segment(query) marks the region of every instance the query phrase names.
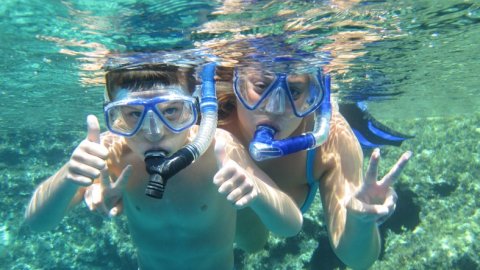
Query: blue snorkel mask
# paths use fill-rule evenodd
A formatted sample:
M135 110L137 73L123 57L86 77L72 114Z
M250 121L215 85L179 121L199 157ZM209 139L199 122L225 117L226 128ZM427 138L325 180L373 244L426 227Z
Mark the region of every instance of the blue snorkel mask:
M301 135L280 140L275 140L274 138L277 131L273 127L266 125L258 125L250 145L249 149L251 156L258 161L279 157L304 150L316 148L325 142L328 136L331 114L330 91L330 76L326 76L319 70L314 74L308 74L308 80L301 81L295 80L295 76L285 73L261 74L262 79L255 82L255 78L259 74L243 73L236 69L234 81L234 91L238 99L244 107L250 110L262 110L272 114L279 114L287 112L287 107L291 109L293 114L297 117L305 117L314 111L315 115L315 125L313 131L305 133ZM249 78L250 74L254 78Z
M162 87L162 89L151 91L158 95L152 98L138 98L131 94L121 99L109 103L105 105L104 110L107 127L111 132L124 137L131 137L141 129L148 134L161 134L161 126L166 126L171 132L178 133L189 128L197 122L197 102L195 98L181 94L165 94L161 95L162 92L169 92L169 87Z

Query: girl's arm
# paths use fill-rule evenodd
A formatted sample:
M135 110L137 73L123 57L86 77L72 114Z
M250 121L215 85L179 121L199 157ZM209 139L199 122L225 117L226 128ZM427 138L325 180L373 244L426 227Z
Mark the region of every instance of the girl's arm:
M411 156L407 152L381 181L377 182L376 175L379 153L374 151L369 167L364 179L362 170L363 160L363 154L359 143L345 120L337 113L332 119L330 135L326 144L322 146L319 168L321 168L320 189L325 216L331 242L334 250L337 255L344 263L353 268L366 269L374 263L380 254L381 247L378 224L392 214L395 208L396 194L391 186Z
M300 230L302 226L303 220L300 210L289 196L280 190L276 185L263 171L258 168L238 141L227 131L217 132L215 143L215 153L219 167L219 170L214 178L214 182L219 188L219 192L226 196L227 200L231 201L238 210L249 206L257 215L269 230L278 235L286 237L296 235Z

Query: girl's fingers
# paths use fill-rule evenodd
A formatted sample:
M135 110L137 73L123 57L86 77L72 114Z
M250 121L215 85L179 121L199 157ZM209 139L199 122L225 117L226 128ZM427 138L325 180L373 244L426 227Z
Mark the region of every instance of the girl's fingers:
M397 162L384 177L381 182L381 185L392 186L394 183L399 177L408 162L412 155L412 151L407 151L401 156Z
M376 148L372 153L369 163L367 171L365 177L365 184L369 185L375 183L377 179L378 169L378 165L380 157L380 149Z

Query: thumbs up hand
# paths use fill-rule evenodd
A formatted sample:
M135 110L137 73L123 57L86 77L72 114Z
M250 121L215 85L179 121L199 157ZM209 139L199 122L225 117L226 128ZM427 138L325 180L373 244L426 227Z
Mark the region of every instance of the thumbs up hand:
M88 186L85 191L84 196L84 200L88 208L92 211L97 211L104 215L115 216L121 214L123 207L122 200L122 193L130 176L132 167L128 165L124 168L120 176L114 181L110 181L106 160L108 157L108 149L100 143L100 130L97 118L90 114L87 118L87 136L74 151L67 165L68 167L67 179L81 186ZM100 178L100 181L93 183L96 178Z
M215 145L215 150L214 150L217 163L219 169L213 178L213 182L218 188L218 192L224 196L230 201L235 208L240 209L250 206L259 196L259 189L252 175L250 174L235 161L227 157L226 143L223 139L218 138Z
M108 156L108 149L100 143L100 129L98 119L94 116L90 114L87 118L87 138L82 141L73 152L67 164L67 179L80 186L88 186L92 184L93 180L99 177L104 169L106 169L106 160Z

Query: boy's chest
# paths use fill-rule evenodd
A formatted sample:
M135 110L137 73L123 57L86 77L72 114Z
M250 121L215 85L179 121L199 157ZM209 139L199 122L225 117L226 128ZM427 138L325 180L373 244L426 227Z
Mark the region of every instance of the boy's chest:
M216 187L213 183L214 171L198 170L192 171L187 168L172 177L166 181L164 193L162 199L149 197L145 193L146 188L150 177L145 170L138 170L133 172L131 181L128 182L125 192L125 196L124 206L127 214L135 217L153 224L159 222L167 224L184 223L189 221L202 222L202 220L214 219L219 207L227 204L227 200L219 195Z

